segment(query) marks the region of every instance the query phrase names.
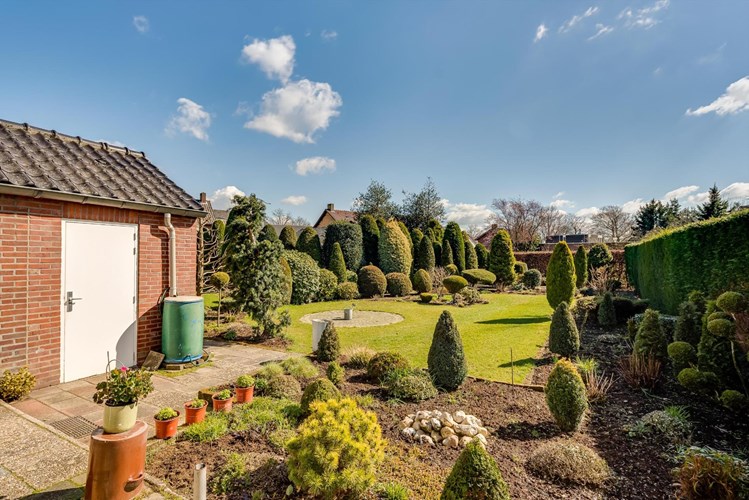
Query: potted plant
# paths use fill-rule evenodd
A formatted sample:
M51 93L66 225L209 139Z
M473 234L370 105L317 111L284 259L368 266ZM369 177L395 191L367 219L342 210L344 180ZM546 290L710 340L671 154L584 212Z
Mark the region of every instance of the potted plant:
M137 417L138 401L148 395L154 388L151 381L152 372L139 369L129 369L123 366L119 369L112 370L107 375L107 379L96 385L96 392L93 396L93 401L98 404L104 403L103 430L108 433L119 433L127 431L134 426Z
M255 380L251 375L241 375L237 380L235 384L235 394L237 403L249 403L253 400Z
M222 412L229 413L232 408L232 395L229 389L225 389L217 393L212 396L213 410L217 412Z
M185 403L185 424L190 425L196 423L202 422L205 418L208 401L198 398L197 398L189 402Z
M179 419L180 413L172 408L170 407L164 407L154 415L156 439L168 439L174 437L177 432L177 427L179 423Z

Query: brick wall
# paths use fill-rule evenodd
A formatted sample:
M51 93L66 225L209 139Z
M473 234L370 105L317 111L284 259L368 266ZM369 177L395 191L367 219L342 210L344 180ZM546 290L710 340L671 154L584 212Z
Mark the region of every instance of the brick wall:
M0 195L0 368L16 368L26 365L37 377L37 387L59 383L60 367L61 247L61 218L139 224L138 290L138 361L142 362L149 350L160 349L161 326L158 300L168 285L168 235L161 214L5 195ZM196 219L176 216L171 218L177 235L178 294L183 295L195 295L196 257Z

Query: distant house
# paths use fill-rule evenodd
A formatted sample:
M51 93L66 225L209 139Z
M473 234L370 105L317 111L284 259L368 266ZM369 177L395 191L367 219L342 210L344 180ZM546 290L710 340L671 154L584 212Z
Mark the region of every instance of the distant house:
M207 225L211 225L214 221L219 220L223 221L225 224L228 219L229 210L222 210L213 208L212 203L207 197L206 192L201 192L200 195L199 202L203 209L207 214L203 221Z
M131 366L143 361L150 350L161 350L160 298L166 295L192 295L196 294L197 219L207 215L201 204L173 182L148 160L144 153L16 123L0 120L0 319L0 367L11 369L27 366L36 377L39 388L106 372L108 358L117 361L117 366ZM170 279L170 255L176 261L174 280ZM174 243L174 253L170 253L170 242Z
M477 243L481 243L485 248L489 249L491 245L491 241L497 233L499 229L497 224L493 224L478 236L474 239Z
M545 243L548 244L555 244L561 241L565 241L569 244L582 244L589 243L589 234L568 234L566 235L557 235L547 236Z
M316 222L313 227L316 229L324 228L334 222L345 221L355 223L356 221L356 216L355 212L346 210L337 210L333 203L329 203Z

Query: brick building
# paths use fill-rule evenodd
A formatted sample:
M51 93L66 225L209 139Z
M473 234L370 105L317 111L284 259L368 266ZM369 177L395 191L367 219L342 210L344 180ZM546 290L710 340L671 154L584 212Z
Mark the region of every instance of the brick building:
M160 300L169 290L169 223L173 228L177 269L174 295L195 295L197 219L206 214L200 204L160 172L146 157L144 153L0 120L0 367L5 370L26 366L37 376L37 388L104 372L109 358L130 366L142 361L150 350L159 350L161 333Z

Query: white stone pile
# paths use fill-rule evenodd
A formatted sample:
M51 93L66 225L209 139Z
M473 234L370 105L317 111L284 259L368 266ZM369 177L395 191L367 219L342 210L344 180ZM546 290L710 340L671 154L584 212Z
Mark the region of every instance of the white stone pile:
M472 415L467 415L462 411L458 411L453 415L447 412L433 410L431 411L421 411L407 416L402 420L400 425L401 435L420 444L426 444L434 446L440 444L454 448L464 447L474 439L478 439L485 446L489 431L483 426L481 420Z

